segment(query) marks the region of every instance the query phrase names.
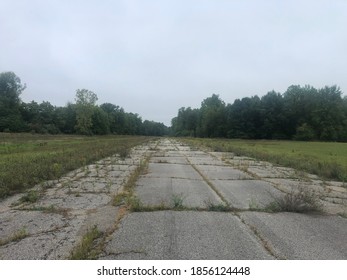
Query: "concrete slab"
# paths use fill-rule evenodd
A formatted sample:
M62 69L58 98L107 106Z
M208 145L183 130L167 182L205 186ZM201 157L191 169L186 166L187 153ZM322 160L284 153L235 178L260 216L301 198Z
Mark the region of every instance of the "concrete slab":
M149 163L148 172L147 177L152 177L171 178L175 178L196 179L201 179L201 176L189 165L170 164L164 163Z
M143 177L138 180L135 192L140 201L146 206L153 206L164 205L168 207L174 207L175 201L181 200L183 206L191 208L205 208L210 203L216 205L223 203L216 193L202 180L177 179L175 178L145 178Z
M244 172L227 166L218 166L204 165L200 165L196 167L210 180L218 179L221 180L238 180L249 179L253 179L251 176Z
M104 193L86 193L80 192L82 193L76 192L78 193L73 193L66 195L62 197L44 197L44 200L41 201L32 205L34 207L49 207L53 206L59 208L72 210L70 209L93 209L102 206L107 205L111 201L111 197Z
M106 254L101 259L213 259L272 259L271 255L263 248L258 240L238 218L228 213L184 211L160 211L162 212L133 213L125 217L120 224L119 228L111 237L111 241L106 244Z
M333 259L347 259L347 219L337 216L319 216L291 213L279 213L275 214L251 212L241 213L241 217L245 220L245 222L253 227L257 228L257 232L266 240L280 258L291 259L318 259L322 260Z
M186 146L178 144L177 146L176 144L176 148L177 150L186 152L187 150L188 152L192 149L188 146Z
M185 157L184 153L181 151L167 151L165 154L166 156L171 157Z
M228 165L226 163L211 156L204 156L202 157L188 157L188 159L191 164L198 165L207 165L220 166L224 166Z
M249 209L250 206L257 207L263 207L270 203L275 200L273 199L280 196L284 194L273 187L269 183L259 180L233 180L229 181L225 180L211 180L212 184L215 186L225 199L229 202L231 206L240 209Z
M58 230L44 233L27 237L17 242L13 242L7 245L0 247L0 259L7 260L48 260L67 259L70 253L69 253L77 243L75 239L75 232L73 232L68 228L65 228Z
M197 151L194 151L188 150L181 153L188 157L206 157L206 158L210 157L206 152L195 150Z
M296 179L278 178L269 178L266 180L274 184L280 189L286 192L290 192L292 189L296 189L301 185L306 183Z
M109 184L95 180L93 181L89 179L89 181L74 181L69 184L69 191L74 192L109 192Z
M21 232L29 235L41 233L47 231L55 230L62 227L66 226L67 219L61 215L54 213L46 213L39 211L24 211L12 210L8 212L0 214L0 240L7 240Z
M78 234L82 236L83 235L89 230L95 226L97 226L98 230L102 232L106 232L109 228L113 228L112 227L116 221L118 213L118 207L110 206L109 205L102 207L98 208L88 211L87 217L86 218L83 223L83 224L78 231Z
M165 157L155 157L151 158L149 162L152 163L161 163L178 164L189 164L185 157L180 157L174 156L176 157L171 156L167 156Z
M280 170L270 166L250 166L249 168L248 166L248 171L257 176L261 178L287 178L288 176L289 175L285 173L280 171Z

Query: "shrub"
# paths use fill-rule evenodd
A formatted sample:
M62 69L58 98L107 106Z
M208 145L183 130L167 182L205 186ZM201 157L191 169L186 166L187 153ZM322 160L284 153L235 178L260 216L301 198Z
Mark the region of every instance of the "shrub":
M299 213L314 212L322 212L322 205L315 191L309 189L302 186L299 186L297 190L293 190L285 195L284 196L275 198L275 201L272 202L265 207L265 210L272 212L295 212Z

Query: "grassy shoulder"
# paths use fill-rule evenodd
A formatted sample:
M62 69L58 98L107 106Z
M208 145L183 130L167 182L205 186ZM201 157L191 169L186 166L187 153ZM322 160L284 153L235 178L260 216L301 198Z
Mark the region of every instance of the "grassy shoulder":
M183 138L181 140L191 145L199 147L203 146L209 148L214 151L227 152L232 152L236 155L247 156L289 167L315 174L324 178L342 181L347 181L347 143L321 142L282 141L264 140L240 140L218 139L203 139Z
M117 153L124 156L128 153L131 148L135 146L153 139L148 137L130 136L106 136L90 137L76 136L56 135L58 136L46 135L16 134L0 133L0 199L15 193L22 192L35 185L46 180L50 180L57 179L68 172L106 157Z

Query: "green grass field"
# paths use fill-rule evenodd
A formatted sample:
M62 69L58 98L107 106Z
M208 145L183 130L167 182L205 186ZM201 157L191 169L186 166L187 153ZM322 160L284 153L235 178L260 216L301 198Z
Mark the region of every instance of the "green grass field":
M122 156L126 156L131 147L153 139L148 137L116 136L102 136L94 137L72 136L60 135L56 136L48 135L41 135L0 133L0 199L15 193L22 192L35 185L46 180L56 179L70 171L103 158L117 153Z
M278 164L294 168L312 173L327 179L332 179L342 181L347 181L347 143L321 142L280 141L260 140L237 140L215 139L181 139L185 142L194 146L204 146L216 151L232 152L238 155L248 156Z

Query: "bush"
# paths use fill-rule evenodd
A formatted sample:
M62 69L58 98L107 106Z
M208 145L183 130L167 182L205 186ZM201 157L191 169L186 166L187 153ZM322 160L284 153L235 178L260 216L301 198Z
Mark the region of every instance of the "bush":
M265 210L272 212L295 212L299 213L316 212L322 212L322 205L315 191L309 189L302 186L299 186L297 190L293 190L289 193L281 197L277 198L272 202L266 206Z

